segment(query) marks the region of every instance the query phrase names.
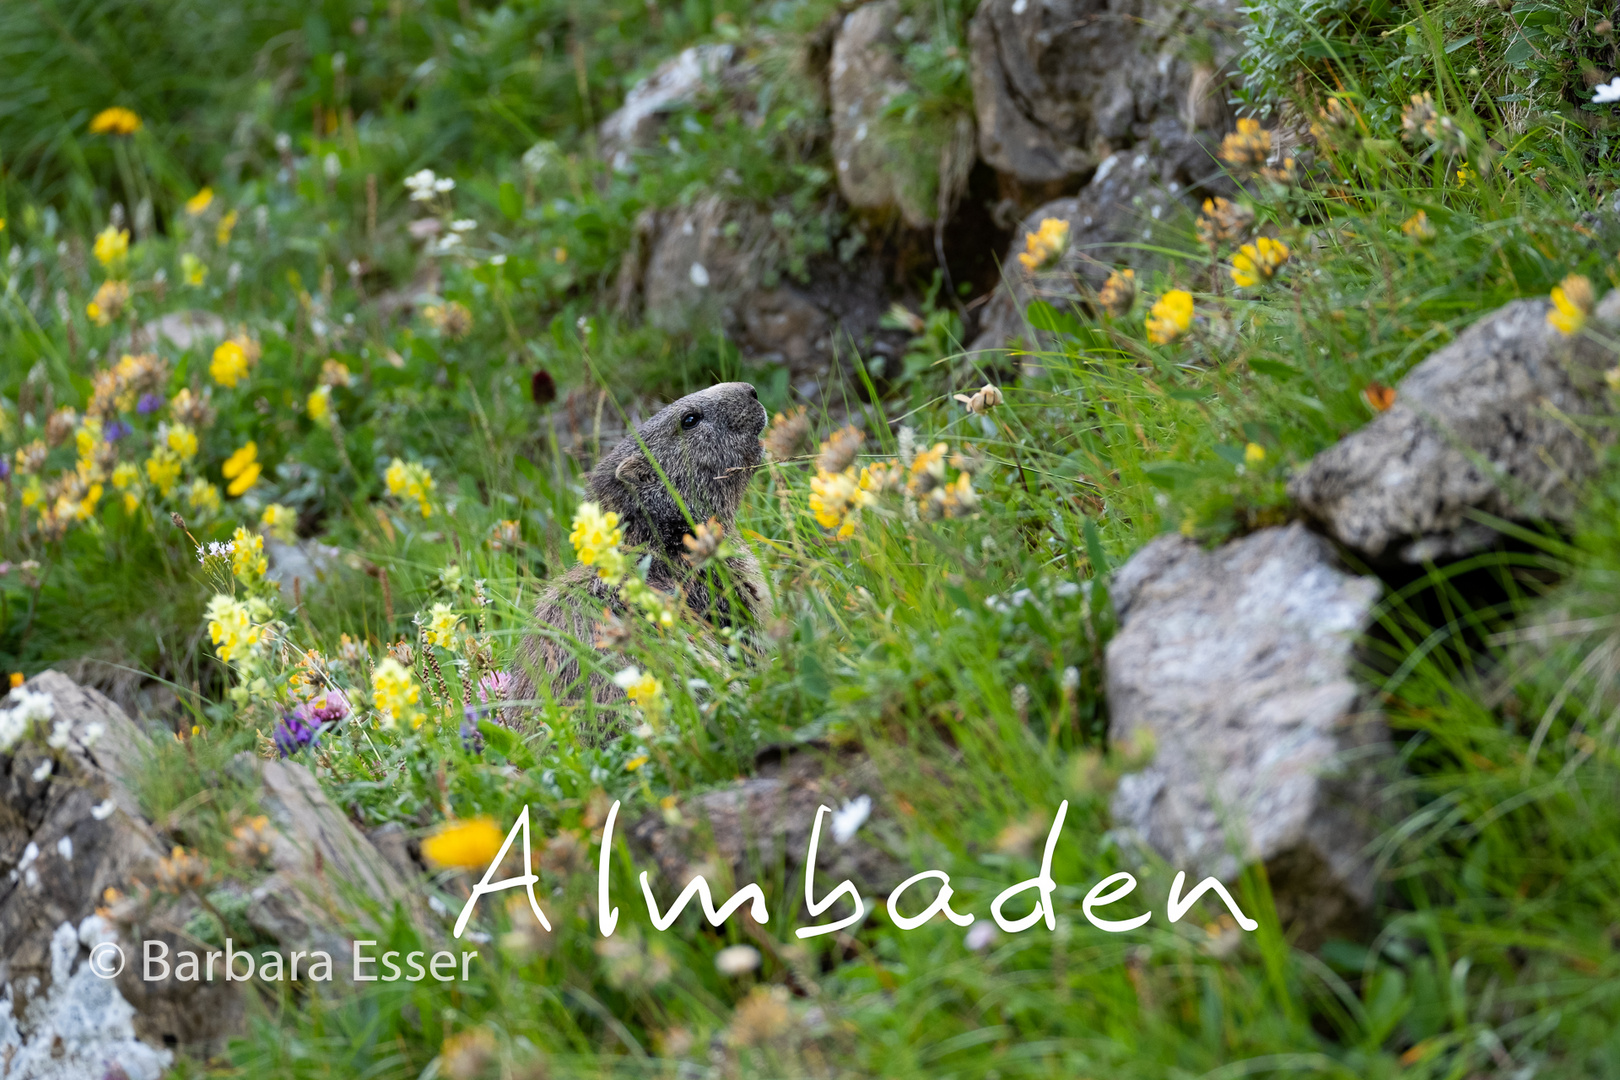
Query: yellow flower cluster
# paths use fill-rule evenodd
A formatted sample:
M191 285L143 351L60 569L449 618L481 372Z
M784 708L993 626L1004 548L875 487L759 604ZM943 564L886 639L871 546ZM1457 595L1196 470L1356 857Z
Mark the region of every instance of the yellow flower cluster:
M1572 274L1563 279L1561 283L1553 288L1550 298L1554 308L1547 313L1547 323L1564 336L1573 336L1582 330L1594 306L1595 298L1591 282L1585 276Z
M1243 245L1233 257L1230 272L1235 285L1240 288L1246 288L1271 280L1290 257L1290 250L1285 244L1269 237L1257 237L1254 243Z
M192 480L187 492L187 501L191 509L200 513L209 514L217 512L222 504L218 487L200 476Z
M210 638L221 661L229 663L241 653L254 651L266 635L262 621L269 615L260 602L239 600L224 594L215 594L206 610Z
M421 854L435 867L484 871L499 853L504 841L504 833L493 819L485 817L463 820L448 820L421 842Z
M198 439L195 432L189 425L179 423L166 426L163 438L164 445L183 462L188 462L196 456L199 446Z
M390 655L377 664L372 676L373 704L384 721L395 728L406 722L413 727L419 727L424 717L416 707L420 694L420 688L410 670Z
M651 722L663 714L667 702L662 682L649 672L644 672L633 666L622 670L614 676L614 683L621 688L632 703L643 711Z
M1261 171L1272 152L1272 133L1261 128L1259 122L1252 118L1242 118L1237 121L1236 131L1225 135L1219 153L1220 158L1242 177L1247 177Z
M121 267L127 257L130 237L129 230L109 226L96 235L93 247L94 257L111 272Z
M92 134L111 134L125 136L133 134L142 127L142 122L136 113L127 108L114 106L102 110L91 120L89 129Z
M158 490L161 496L167 498L172 492L180 477L182 466L180 459L173 453L160 447L150 455L145 463L145 469L149 480Z
M460 616L453 612L449 604L442 602L438 602L432 605L423 633L428 644L450 649L454 648L456 640L456 631L460 622Z
M212 203L214 198L214 193L210 187L205 186L185 202L184 206L188 215L195 217L204 214Z
M435 486L434 479L426 467L419 463L407 463L396 457L392 461L385 473L385 483L390 494L401 499L412 499L416 501L422 517L427 518L432 515L431 495Z
M319 425L327 425L331 419L331 387L327 385L321 385L311 392L306 399L306 409L311 420Z
M1067 249L1071 224L1063 218L1044 218L1037 230L1026 234L1026 251L1018 254L1018 259L1028 273L1035 273L1055 263Z
M822 469L811 481L810 509L818 524L834 532L834 539L845 540L854 535L859 510L876 502L875 493L863 487L853 465L840 472L832 474Z
M625 560L619 546L622 542L622 531L619 527L619 516L614 512L603 512L597 502L586 501L576 509L569 538L581 565L596 566L599 578L614 584L625 575Z
M1427 244L1436 238L1437 232L1435 228L1428 218L1425 211L1420 210L1403 222L1401 228L1403 233L1412 240L1420 244Z
M248 376L252 363L249 350L237 339L229 339L217 346L213 353L209 371L216 383L227 388L234 388Z
M239 497L251 488L258 480L262 471L262 466L257 459L257 446L255 441L250 440L234 452L222 465L222 474L229 483L227 490L232 497Z
M233 574L246 583L251 583L265 574L268 569L268 559L263 553L263 535L249 532L245 527L240 526L233 532L231 558Z
M130 289L127 283L114 279L109 279L101 284L93 298L86 306L86 315L99 327L108 326L121 315L130 298Z
M264 508L260 518L260 525L272 538L288 544L294 540L297 515L293 510L279 503L271 503Z
M1174 289L1166 292L1153 304L1145 321L1149 341L1160 345L1172 343L1186 334L1191 327L1194 314L1193 296L1185 290Z
M1113 270L1098 294L1098 303L1107 314L1116 317L1121 317L1128 314L1135 301L1137 292L1134 270L1128 268L1123 270Z
M208 267L194 253L186 252L181 255L181 274L184 284L193 287L199 287L203 285L208 273Z

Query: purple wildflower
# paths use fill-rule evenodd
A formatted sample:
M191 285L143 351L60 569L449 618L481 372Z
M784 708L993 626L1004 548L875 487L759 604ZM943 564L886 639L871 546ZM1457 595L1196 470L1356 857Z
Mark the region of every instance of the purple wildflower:
M10 478L12 470L10 460L0 455L0 481L4 481Z
M289 757L305 747L315 743L319 728L293 713L289 713L284 715L274 731L273 740L282 757Z
M297 706L293 711L296 716L305 723L316 727L336 723L348 716L351 710L343 691L334 688L328 690L314 698Z
M463 748L468 753L477 755L482 753L484 745L484 738L478 727L478 723L480 714L478 709L470 705L464 708L464 719L460 727L460 736Z
M149 392L141 396L137 404L137 412L142 415L148 415L157 411L165 405L165 399L161 395Z
M114 442L131 433L132 429L130 425L120 420L114 420L104 428L103 438L108 442Z

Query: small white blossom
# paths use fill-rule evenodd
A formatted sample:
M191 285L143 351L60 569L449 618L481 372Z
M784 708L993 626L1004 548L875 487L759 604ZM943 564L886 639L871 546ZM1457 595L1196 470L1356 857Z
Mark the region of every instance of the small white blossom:
M450 226L451 230L458 233L464 233L476 229L478 223L473 219L455 219Z
M1609 103L1620 102L1620 76L1605 84L1600 84L1594 88L1593 103Z
M113 800L109 798L102 801L92 808L91 813L92 818L97 821L104 821L115 811L116 806Z
M46 758L41 764L34 769L31 775L32 781L36 783L42 782L50 776L54 766L54 760Z
M721 974L733 977L745 974L758 968L761 962L761 954L752 946L739 944L722 949L715 957L715 966Z

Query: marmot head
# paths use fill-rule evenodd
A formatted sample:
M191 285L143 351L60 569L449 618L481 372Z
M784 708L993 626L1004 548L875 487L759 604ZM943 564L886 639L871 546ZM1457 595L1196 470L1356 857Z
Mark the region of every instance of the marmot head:
M669 554L681 552L681 538L692 530L681 502L695 523L714 517L729 528L733 523L747 485L761 458L760 436L767 419L754 387L741 381L720 384L679 399L645 421L596 465L587 481L590 493L605 509L619 513L627 544L650 544ZM648 452L657 463L656 470L648 460Z

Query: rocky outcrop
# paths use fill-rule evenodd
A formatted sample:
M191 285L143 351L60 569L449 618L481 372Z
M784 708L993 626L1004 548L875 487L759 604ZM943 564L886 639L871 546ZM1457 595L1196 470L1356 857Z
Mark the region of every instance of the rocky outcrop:
M649 149L657 145L669 114L696 103L707 89L745 85L751 76L749 68L737 63L737 49L731 44L704 44L690 47L659 65L651 74L635 84L627 94L621 107L607 117L598 127L598 153L617 170L623 171L631 167L634 152Z
M1230 883L1249 862L1264 862L1283 920L1309 942L1355 918L1371 899L1375 880L1364 849L1374 833L1368 819L1387 734L1380 717L1365 710L1351 672L1352 650L1381 591L1377 581L1349 576L1337 567L1328 542L1297 524L1255 533L1210 553L1177 534L1154 539L1115 574L1111 589L1121 625L1105 654L1112 741L1152 744L1152 764L1122 779L1111 804L1115 823L1195 879L1212 873Z
M835 756L806 748L762 767L756 776L681 801L672 815L650 814L628 830L630 842L657 862L664 891L677 891L696 874L704 874L717 886L716 874L723 866L735 884L768 880L780 870L787 892L767 891L786 897L791 909L803 895L803 866L818 806L826 805L836 813L823 819L817 859L817 880L827 890L846 878L856 883L871 910L874 898L883 896L908 875L907 863L895 854L905 852L904 836L885 810L885 796L877 766L862 755Z
M907 122L886 113L897 98L916 91L907 79L899 56L918 34L917 20L904 16L898 0L880 0L860 7L845 16L834 42L828 84L834 169L841 195L857 210L898 213L913 229L927 227L948 214L965 185L974 158L973 125L967 116L940 124Z
M881 266L858 255L845 262L828 256L817 261L803 283L780 274L786 243L772 216L751 206L710 194L687 206L644 214L637 226L638 242L621 268L619 295L621 311L641 308L648 323L669 334L699 334L721 328L752 361L785 365L802 397L812 397L831 369L839 348L853 343L864 353L879 337L887 290Z
M243 869L269 872L250 885L210 882L206 861L171 855L171 846L142 815L130 785L153 749L136 725L106 697L50 670L37 676L0 706L0 956L0 1060L9 1063L8 1077L73 1080L119 1067L130 1080L156 1080L172 1065L176 1049L204 1058L222 1051L246 1020L242 983L168 978L146 980L139 966L143 942L160 941L174 957L181 949L205 952L211 947L196 938L198 919L207 924L204 895L238 895L252 930L282 949L327 950L338 978L347 976L349 930L402 901L426 925L406 880L322 793L311 773L300 764L237 759L266 814L265 822L247 824L262 841L233 854ZM114 946L124 954L121 972L98 967Z
M1228 121L1222 69L1232 55L1239 5L1233 0L1202 0L1182 6L1146 0L985 0L972 20L969 37L980 152L986 162L1025 190L1048 190L1081 180L1115 151L1145 152L1163 164L1166 176L1186 186L1219 171L1211 153ZM1204 43L1198 50L1187 49L1188 39Z
M1496 310L1420 363L1397 385L1394 405L1363 428L1318 455L1289 482L1289 495L1339 541L1371 558L1418 562L1464 554L1490 545L1497 534L1469 516L1474 511L1517 521L1569 521L1578 506L1581 484L1599 465L1595 443L1606 436L1590 418L1610 412L1611 400L1602 375L1615 365L1615 353L1589 336L1566 337L1547 323L1548 302L1521 299ZM1598 304L1597 321L1620 326L1620 290Z
M116 1063L133 1080L156 1080L172 1062L174 1046L220 1051L242 1014L234 989L205 983L166 988L142 986L127 966L121 980L100 979L90 968L90 950L104 941L119 941L111 925L95 913L108 888L127 889L134 878L149 875L166 850L140 812L127 783L148 751L146 740L128 717L105 697L49 670L34 678L4 706L15 720L17 708L33 709L32 730L0 755L0 1054L11 1064L10 1076L77 1078L97 1074Z

